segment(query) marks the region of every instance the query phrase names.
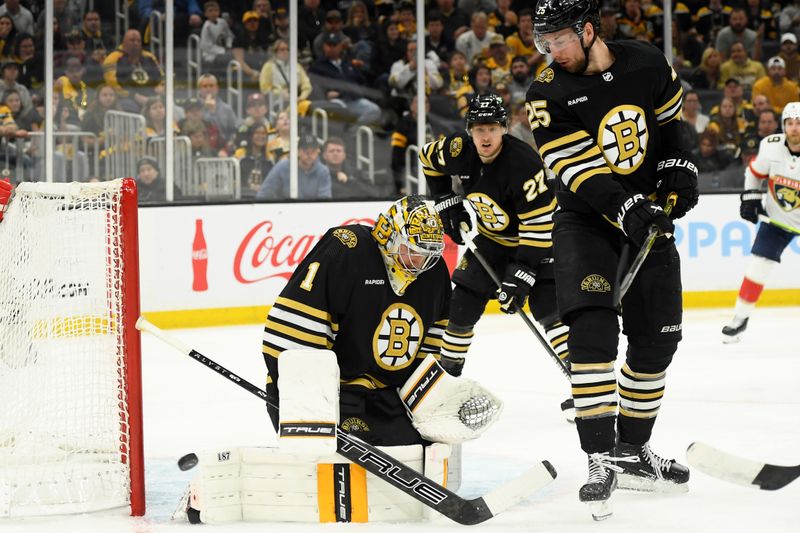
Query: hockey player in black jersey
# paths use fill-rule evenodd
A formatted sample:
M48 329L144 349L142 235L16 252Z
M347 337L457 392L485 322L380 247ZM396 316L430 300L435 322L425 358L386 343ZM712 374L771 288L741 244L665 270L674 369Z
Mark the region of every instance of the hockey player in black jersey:
M461 197L452 190L451 175L457 176L467 199L476 213L477 235L473 242L499 275L505 275L498 297L503 311L513 313L517 303L521 308L530 294L530 308L535 318L544 328L555 353L563 360L568 360L567 343L568 330L557 318L551 251L552 213L556 206L554 196L545 183L545 173L540 158L529 145L507 134L507 114L500 97L490 94L476 96L471 100L466 117L466 133L457 133L427 144L421 149L420 158L429 188L443 221L445 231L456 243L463 244L460 222L470 223L470 218ZM497 292L496 284L468 249L451 277L455 286L442 348L442 361L455 376L461 373L465 355L472 341L474 327L483 313L488 300Z
M444 246L442 223L432 205L419 196L407 196L393 203L386 213L381 213L372 228L358 224L331 228L298 266L271 309L265 325L262 350L268 371L267 392L276 406L279 398L278 356L285 350L295 348L329 349L335 352L340 371L340 424L346 430L375 445L405 445L425 442L409 419L397 389L403 385L427 354L438 354L447 320L451 290L447 267L440 259ZM278 411L269 408L270 416L277 430Z
M679 79L661 52L649 43L632 40L605 43L598 37L599 11L597 0L538 0L535 12L535 41L540 52L552 55L553 61L535 80L526 96L529 121L545 165L556 175L559 210L554 217L553 244L558 307L561 318L570 328L569 346L577 427L582 448L589 456L589 478L578 494L582 502L606 502L615 487L649 490L686 487L690 472L683 464L657 456L648 444L663 395L666 371L681 339L682 304L679 256L671 236L674 230L672 219L684 216L698 201L696 168L681 145L680 130L682 91ZM614 368L619 334L618 311L614 304L615 285L629 264L620 264L623 247L631 247L634 256L654 225L661 234L621 303L622 325L629 345L618 380ZM678 197L669 217L662 208L673 191ZM598 504L596 519L607 517L611 510Z

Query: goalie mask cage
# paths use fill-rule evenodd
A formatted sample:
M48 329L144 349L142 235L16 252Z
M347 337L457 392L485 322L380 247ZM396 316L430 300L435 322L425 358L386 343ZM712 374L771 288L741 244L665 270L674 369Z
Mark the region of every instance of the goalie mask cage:
M142 427L140 337L134 325L139 313L137 202L135 182L130 178L103 183L20 183L0 227L0 517L13 517L88 512L130 505L132 516L145 514Z

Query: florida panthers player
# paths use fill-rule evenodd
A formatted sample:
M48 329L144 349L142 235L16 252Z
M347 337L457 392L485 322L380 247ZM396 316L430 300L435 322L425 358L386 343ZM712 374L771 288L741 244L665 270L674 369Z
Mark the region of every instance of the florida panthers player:
M722 330L724 343L737 343L748 325L749 317L763 289L770 271L778 263L784 250L800 231L800 102L792 102L785 106L782 113L783 134L770 135L761 141L758 153L745 170L745 190L741 195L740 216L756 225L760 218L767 218L766 223L760 225L751 252L751 256L738 295L733 318ZM764 183L768 188L765 196L762 191Z

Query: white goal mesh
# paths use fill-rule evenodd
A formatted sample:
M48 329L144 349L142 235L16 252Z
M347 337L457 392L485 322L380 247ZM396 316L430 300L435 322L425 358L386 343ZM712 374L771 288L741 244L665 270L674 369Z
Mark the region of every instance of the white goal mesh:
M131 179L98 184L20 184L0 226L0 517L84 512L128 505L144 497L141 482L141 407L138 333L132 325L139 313L136 238L136 198Z

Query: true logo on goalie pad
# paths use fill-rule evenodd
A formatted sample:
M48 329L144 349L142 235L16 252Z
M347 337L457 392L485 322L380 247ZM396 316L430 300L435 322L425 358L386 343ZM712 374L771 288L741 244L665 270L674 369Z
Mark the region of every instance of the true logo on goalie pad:
M335 432L335 424L331 423L312 423L302 422L296 423L288 422L281 422L280 429L280 437L317 437L328 438L334 436Z
M403 399L409 410L413 412L417 406L424 398L427 393L442 376L444 372L442 368L437 364L432 364L424 373L417 382Z

